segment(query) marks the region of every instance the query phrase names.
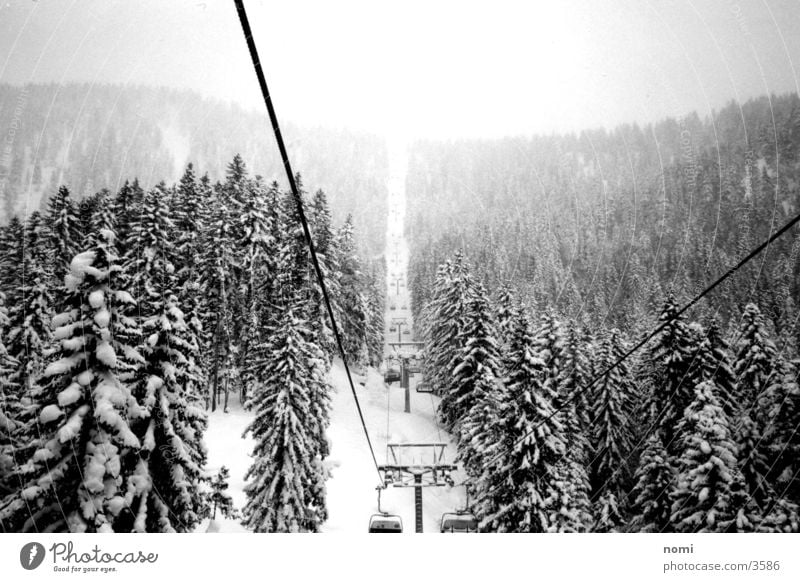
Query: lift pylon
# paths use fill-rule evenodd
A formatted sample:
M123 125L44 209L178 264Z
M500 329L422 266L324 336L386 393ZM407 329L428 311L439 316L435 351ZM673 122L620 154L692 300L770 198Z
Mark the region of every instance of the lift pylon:
M446 443L388 443L387 448L391 461L378 467L384 481L384 486L403 487L415 487L415 510L416 532L421 533L423 529L422 520L422 488L429 487L453 486L453 481L451 473L457 470L457 465L448 463L445 459Z

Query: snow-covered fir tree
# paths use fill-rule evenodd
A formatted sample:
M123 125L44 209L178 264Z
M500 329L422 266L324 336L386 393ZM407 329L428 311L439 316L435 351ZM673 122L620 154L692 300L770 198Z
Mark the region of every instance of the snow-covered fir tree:
M664 444L670 456L676 454L680 437L677 430L685 409L694 399L692 381L690 370L696 348L692 342L690 333L682 317L677 317L678 307L674 296L670 295L663 306L658 324L667 323L660 333L653 339L647 355L649 374L648 383L651 388L650 400L656 405L650 408L657 416L648 420L651 424L655 423L662 434Z
M515 324L520 311L515 294L510 284L506 282L501 286L493 303L494 307L494 315L497 327L498 336L500 343L501 351L507 351L509 341L514 331Z
M632 499L631 512L633 516L631 520L631 530L639 532L671 532L672 489L675 483L675 472L663 443L660 431L653 430L646 440L634 478L635 484L630 494Z
M198 279L197 290L204 298L203 305L204 309L201 320L205 335L203 366L210 385L207 400L212 411L216 410L218 398L221 393L220 384L225 371L224 366L234 348L235 335L232 320L236 314L237 301L234 295L237 289L237 281L233 267L236 257L232 242L230 225L231 219L230 212L223 198L217 193L213 198L209 210L208 225L202 236L200 253L202 269Z
M166 532L192 532L206 511L202 485L205 479L206 446L203 439L207 421L202 399L204 379L197 360L199 350L194 335L185 322L176 297L169 289L169 281L163 281L152 290L159 292L160 300L150 296L151 315L143 319L141 326L145 340L141 350L144 361L144 384L134 391L140 406L131 413L131 424L141 443L140 456L131 480L136 482L141 501L135 508L136 518L133 531Z
M383 268L380 272L375 269L366 277L367 313L366 342L370 365L377 367L383 358L384 344L385 339L384 334L385 324L384 320L385 306L386 302L383 287L378 281L384 278L378 275L383 274Z
M332 302L337 322L342 322L340 332L345 333L346 353L350 356L357 340L349 339L350 325L345 326L344 322L350 321L344 301L353 302L353 285L359 285L358 275L359 271L358 259L354 257L353 221L349 217L339 232L334 232L327 197L322 190L318 190L312 199L309 210L309 221L318 261L325 280L329 298ZM330 319L319 286L313 284L312 323L324 349L329 356L337 352ZM368 315L365 311L364 332L369 325ZM347 295L343 296L343 284L351 286L344 291ZM342 266L346 266L346 271L342 271Z
M84 240L84 248L88 248L95 244L97 236L104 231L108 231L114 233L116 238L117 227L116 226L117 219L114 210L114 199L106 189L97 194L89 225Z
M483 531L536 532L540 533L548 531L551 525L552 502L559 495L556 469L566 452L562 425L554 414L552 385L544 381L544 363L534 351L534 338L527 317L522 313L517 319L510 342L508 362L509 366L505 398L499 405L497 420L498 437L488 444L483 457L490 461L483 465L476 486L477 498L475 509L481 519Z
M24 257L24 227L20 218L14 215L6 226L0 226L0 291L5 293L7 305L13 305L20 294L20 285L22 272L21 267Z
M48 213L47 218L50 235L50 241L53 263L51 268L57 289L63 284L63 279L69 270L69 263L78 251L79 246L82 241L79 224L79 219L74 202L67 187L62 185L55 195L50 198L48 205Z
M0 290L0 500L14 491L16 487L12 477L15 469L18 444L15 437L21 424L20 411L20 396L18 387L14 386L11 381L11 375L18 368L18 363L9 356L4 343L4 333L8 325L7 310L5 304L5 295ZM0 519L0 532L10 531Z
M324 426L320 426L319 410L315 410L314 399L328 391L324 376L324 361L320 349L308 340L308 322L302 319L303 309L289 304L285 309L281 323L270 341L270 349L263 352L263 358L254 364L259 370L260 385L251 389L251 406L256 416L246 431L255 438L254 461L246 476L249 481L245 489L248 499L243 511L245 525L257 532L316 532L327 516L324 481L327 477L322 463Z
M729 418L733 419L737 413L738 405L735 397L736 387L736 382L731 352L728 343L723 336L720 328L716 320L712 320L705 331L700 333L701 339L698 346L698 351L692 361L693 382L697 383L713 379L717 391L716 395Z
M796 507L800 502L800 485L795 478L800 468L800 431L796 430L800 423L800 388L797 381L797 365L782 359L779 369L774 375L763 402L766 408L765 413L767 428L765 432L766 449L770 470L767 478L778 498L783 498L783 502L772 500L777 509L771 510L779 513L782 505L791 504ZM770 519L770 522L780 526L777 519ZM772 512L767 508L767 514Z
M339 308L341 315L340 324L344 349L349 362L359 362L364 352L364 345L368 323L368 312L366 299L362 291L362 279L361 264L356 252L353 228L352 217L348 216L336 236L339 258Z
M776 347L767 334L761 312L756 305L750 304L745 308L736 349L737 353L733 371L736 378L735 395L739 408L733 434L737 447L737 455L739 466L749 497L761 511L765 509L773 502L773 493L767 478L769 471L769 450L765 435L767 428L768 390L780 368Z
M715 391L712 381L699 383L695 388L695 399L686 410L681 423L680 455L677 466L678 474L676 484L671 496L672 504L671 524L674 531L682 533L723 531L734 517L735 511L732 501L732 486L735 480L736 464L736 447L731 437L728 418L715 395Z
M0 520L10 524L13 531L130 531L131 511L138 501L139 488L126 469L136 462L141 444L128 422L128 415L139 410L130 388L119 379L120 359L140 359L132 344L123 342L137 335L136 324L121 313L120 307L134 302L128 293L114 286L119 268L113 249L113 234L104 232L95 248L79 254L73 259L66 279L66 310L54 318L55 336L60 345L60 358L48 366L32 394L37 427L28 436L35 451L15 473L20 485L15 494L6 498L0 507Z
M597 519L594 530L599 531L612 531L617 529L625 522L624 509L622 501L624 485L628 473L627 456L631 449L630 416L633 388L631 375L626 362L619 363L627 349L619 331L615 329L603 335L594 353L600 370L610 370L597 380L592 389L592 396L594 407L592 414L593 419L591 440L593 449L590 471L594 494Z
M452 361L453 378L451 391L444 394L439 408L440 412L446 410L448 416L442 416L443 421L457 434L458 454L465 470L471 477L477 477L482 471L482 460L486 460L486 451L499 436L498 423L501 404L505 398L502 383L500 355L487 295L479 284L466 312L464 328L459 342L464 346Z
M237 516L237 512L234 506L232 498L228 492L229 484L228 482L230 475L229 469L225 466L221 466L217 474L211 482L211 492L210 496L211 512L211 519L216 519L217 510L219 510L221 515L232 520Z
M453 374L457 359L461 354L464 347L463 341L467 336L465 331L470 302L475 296L475 284L470 273L470 267L460 251L440 270L429 311L425 316L426 334L428 341L425 363L425 375L442 397L437 412L445 428L452 430L463 410L458 404L460 388Z
M133 427L142 444L142 453L134 474L141 487L142 500L137 510L136 529L142 531L192 531L205 512L201 488L206 454L203 436L207 422L201 401L205 380L198 360L200 350L194 330L187 324L174 289L178 280L175 265L175 250L172 238L174 226L168 215L168 201L163 183L147 193L143 201L142 214L131 232L138 246L129 253L128 266L136 271L128 278L138 293L137 316L144 340L140 350L145 362L135 373L138 383L134 392L140 407L132 421Z
M27 395L35 381L43 370L50 350L52 333L51 328L52 311L55 302L51 288L52 275L49 270L47 245L49 241L45 224L38 212L34 212L30 217L25 233L24 250L21 264L17 266L20 271L18 282L19 295L15 303L8 310L9 323L6 344L9 354L18 364L10 379L17 386L21 393Z

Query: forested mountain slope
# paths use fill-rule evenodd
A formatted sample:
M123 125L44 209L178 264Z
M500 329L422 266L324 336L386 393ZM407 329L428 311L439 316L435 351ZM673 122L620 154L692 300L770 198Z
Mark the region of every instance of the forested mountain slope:
M409 213L407 229L412 243L412 282L418 310L429 293L437 264L462 246L480 275L492 288L502 281L511 281L527 301L596 323L603 322L627 328L651 324L667 291L674 291L680 300L696 292L732 265L800 209L800 99L796 94L731 104L706 120L693 114L644 127L622 126L612 131L587 131L580 134L445 142L419 142L413 145L408 173ZM755 301L781 333L791 334L800 282L795 237L789 233L711 298L707 306L719 309L724 320L742 311L747 301Z
M252 174L283 183L284 177L273 136L264 115L226 103L201 97L198 93L161 88L80 84L31 84L20 87L0 83L0 130L3 140L0 155L0 224L5 223L13 213L40 210L59 185L67 185L78 200L105 188L115 192L127 180L137 179L147 189L162 180L173 181L179 179L187 163L192 162L214 181L224 179L226 166L237 153L249 161ZM285 123L284 134L295 170L301 172L310 193L322 187L330 198L335 222L341 223L350 214L359 226L359 248L373 256L381 252L386 214L386 148L383 140L373 135L320 128L302 128Z

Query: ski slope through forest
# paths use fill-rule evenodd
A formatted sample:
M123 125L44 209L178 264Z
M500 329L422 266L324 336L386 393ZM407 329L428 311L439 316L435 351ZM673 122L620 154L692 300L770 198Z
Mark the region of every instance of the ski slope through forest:
M325 533L366 533L370 516L378 511L376 490L379 480L364 434L342 362L337 357L329 374L333 388L331 422L327 434L331 444L331 454L325 462L331 474L327 484L328 519L321 529ZM451 463L455 461L456 449L448 433L438 427L435 414L438 397L414 391L420 376L411 376L411 413L404 413L405 392L395 382L389 389L383 382L382 370L368 369L365 376L353 375L365 420L379 463L388 461L387 443L447 443L446 460ZM389 209L386 245L387 261L387 297L385 325L386 335L385 355L393 353L389 342L411 341L415 338L406 277L409 254L404 236L406 152L404 143L390 146ZM245 503L244 476L251 463L252 440L241 438L253 415L243 410L237 399L232 398L228 413L219 410L209 414L209 426L206 438L208 445L208 470L214 475L223 464L230 470L230 494L237 509L241 510ZM464 487L426 487L423 492L423 524L425 533L438 532L442 513L463 508L465 503ZM401 516L405 533L415 533L414 488L389 488L382 492L381 510ZM237 521L216 515L218 519L202 523L198 531L221 532L241 532L247 530ZM396 319L405 319L406 324L390 331ZM463 475L459 472L452 474L456 483L463 481Z

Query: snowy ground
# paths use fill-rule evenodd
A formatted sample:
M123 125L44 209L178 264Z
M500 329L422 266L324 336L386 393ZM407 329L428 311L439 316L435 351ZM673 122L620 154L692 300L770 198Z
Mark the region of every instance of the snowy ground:
M370 516L378 511L376 487L379 481L342 363L337 359L329 375L335 391L328 435L331 445L331 454L326 463L332 475L327 483L327 499L329 518L321 530L333 533L366 533ZM456 452L448 434L437 427L434 410L438 399L428 394L415 393L414 388L419 378L411 378L411 413L404 413L404 392L395 382L390 389L384 384L381 372L370 368L365 385L356 383L356 390L379 464L388 461L386 443L420 442L447 442L446 461L453 462ZM406 279L408 248L404 237L403 218L405 214L405 149L402 145L391 149L389 188L389 222L387 232L387 275L386 354L392 352L387 342L412 341L414 337ZM236 507L241 510L244 504L244 475L251 462L252 440L241 437L252 416L242 409L237 398L233 395L229 413L218 411L210 415L207 436L209 447L209 469L214 473L223 464L231 470L230 491ZM465 502L463 487L428 487L423 490L424 532L437 532L441 513L463 508ZM405 533L415 533L414 488L389 488L382 493L382 510L402 516ZM197 531L243 532L247 530L235 521L221 519L211 523L204 522ZM393 332L389 331L393 318L406 318L406 325ZM462 474L453 474L456 484L462 480ZM401 333L408 328L409 334Z

